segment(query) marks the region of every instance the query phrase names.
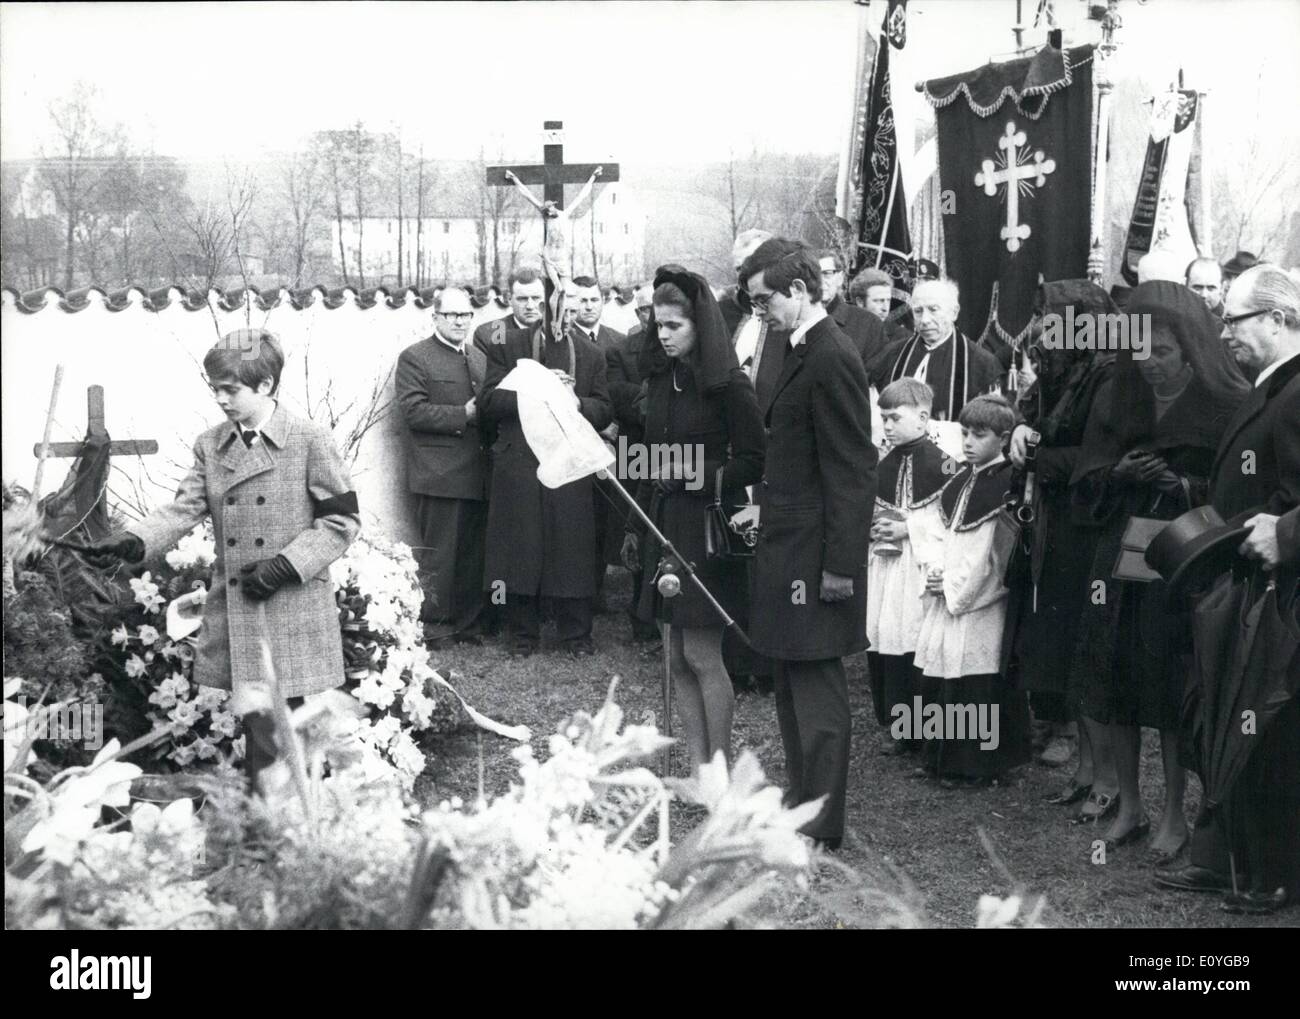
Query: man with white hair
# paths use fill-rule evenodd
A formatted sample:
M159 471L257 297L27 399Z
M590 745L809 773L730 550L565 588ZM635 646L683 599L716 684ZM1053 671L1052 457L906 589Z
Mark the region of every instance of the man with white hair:
M973 343L955 328L960 299L957 285L949 278L919 282L913 292L911 304L916 331L914 335L887 348L879 362L887 377L876 381L879 388L900 378L911 377L928 385L934 392L933 417L937 420L955 421L964 405L978 395L997 390L1001 377L1001 366L995 356Z
M750 313L747 303L742 303L740 296L740 283L727 288L718 298L718 304L733 341L740 339L736 330ZM745 260L764 242L772 237L770 232L759 229L743 230L733 241L732 258L733 269L738 273ZM741 356L742 365L745 358Z
M1244 552L1262 557L1280 517L1300 507L1300 285L1282 269L1266 264L1245 270L1229 287L1222 318L1229 349L1243 370L1256 372L1253 388L1228 423L1216 453L1209 481L1210 503L1223 519L1253 527ZM1221 843L1224 835L1235 851L1235 865L1246 873L1245 891L1224 900L1229 912L1270 913L1300 895L1300 740L1300 704L1292 685L1289 699L1279 690L1269 706L1283 705L1269 720L1260 712L1258 744L1229 792L1221 816L1230 819L1226 828L1198 821L1186 866L1156 871L1156 880L1167 887L1198 891L1229 889L1228 855ZM1282 615L1294 612L1300 568L1282 561L1272 571ZM1289 663L1279 660L1276 665L1286 671Z

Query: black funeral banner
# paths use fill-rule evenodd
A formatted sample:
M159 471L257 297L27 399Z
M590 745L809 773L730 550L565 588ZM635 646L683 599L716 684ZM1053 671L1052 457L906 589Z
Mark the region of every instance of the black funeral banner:
M895 289L909 289L908 261L912 254L907 210L899 165L899 149L892 101L890 71L890 50L903 48L906 40L906 0L890 0L872 72L869 105L869 122L864 141L862 210L857 247L852 268L854 274L866 267L876 267L888 272L895 282Z
M1017 343L1029 327L1040 274L1047 281L1086 276L1092 187L1092 46L1057 49L1047 45L1034 55L927 82L923 92L936 110L940 183L943 193L945 246L947 272L961 287L959 329L968 336L981 337L990 329L1004 341Z

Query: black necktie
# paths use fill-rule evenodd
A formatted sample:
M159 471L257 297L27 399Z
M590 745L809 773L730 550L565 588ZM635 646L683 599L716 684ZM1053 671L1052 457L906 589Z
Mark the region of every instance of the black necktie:
M260 433L256 430L245 430L241 429L241 438L247 448L251 448L254 440L259 437Z

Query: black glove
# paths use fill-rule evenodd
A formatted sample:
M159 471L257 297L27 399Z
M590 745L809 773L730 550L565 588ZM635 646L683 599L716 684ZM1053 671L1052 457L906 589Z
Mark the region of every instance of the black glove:
M99 569L109 569L117 566L120 562L137 563L143 560L145 555L145 544L138 536L128 533L122 533L85 546L82 554L89 563Z
M259 560L245 565L240 569L242 584L245 596L254 601L263 601L268 599L287 583L298 581L298 576L293 566L285 556L279 554L272 558Z

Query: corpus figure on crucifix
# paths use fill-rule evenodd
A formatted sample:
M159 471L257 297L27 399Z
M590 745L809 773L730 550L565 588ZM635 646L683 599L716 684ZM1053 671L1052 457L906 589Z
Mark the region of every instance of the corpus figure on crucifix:
M570 224L573 211L582 205L590 194L603 169L597 165L570 209L563 209L553 200L539 200L511 169L505 170L505 177L514 184L519 193L543 215L544 244L542 255L544 269L551 285L549 299L551 328L558 334L564 327L564 281L567 277L570 257Z

